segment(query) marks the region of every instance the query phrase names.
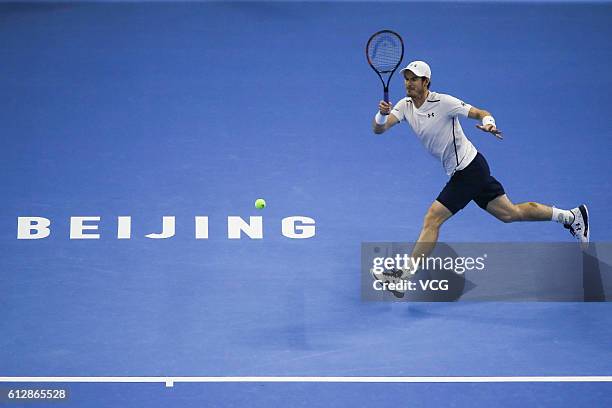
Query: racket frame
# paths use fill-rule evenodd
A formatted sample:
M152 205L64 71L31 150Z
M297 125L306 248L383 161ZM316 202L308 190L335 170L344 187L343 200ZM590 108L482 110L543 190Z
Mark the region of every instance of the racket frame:
M403 59L404 51L404 43L402 37L397 33L391 30L385 29L386 30L381 30L371 35L371 36L366 44L366 49L365 47L367 61L370 66L376 73L380 79L383 86L384 94L384 101L389 103L389 84L392 77L395 72L400 65ZM370 56L368 51L370 44L374 38L378 35L383 33L389 33L395 35L399 39L401 46L401 54L397 64L392 71L380 71L376 69L370 59ZM383 78L382 74L386 74L391 73L387 79L386 84Z

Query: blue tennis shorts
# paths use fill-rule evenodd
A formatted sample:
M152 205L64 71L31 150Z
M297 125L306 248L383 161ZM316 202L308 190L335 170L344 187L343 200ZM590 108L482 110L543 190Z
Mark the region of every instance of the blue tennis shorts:
M478 152L476 156L472 161L465 169L455 172L437 197L437 201L441 203L454 214L464 208L470 201L474 200L478 206L485 209L489 202L505 193L504 189L500 182L490 175L490 169L486 160L482 154Z

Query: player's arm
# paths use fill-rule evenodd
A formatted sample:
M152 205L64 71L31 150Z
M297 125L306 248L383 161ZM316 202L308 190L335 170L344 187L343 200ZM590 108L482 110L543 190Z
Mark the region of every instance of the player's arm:
M393 107L390 102L381 101L379 104L379 111L373 120L373 132L376 134L381 134L399 122L399 121L395 115L391 114L391 110Z
M492 133L494 135L499 139L503 139L502 132L498 129L496 127L495 121L491 113L485 110L479 109L472 106L468 113L468 117L474 119L481 120L483 125L476 125L476 127L486 132Z

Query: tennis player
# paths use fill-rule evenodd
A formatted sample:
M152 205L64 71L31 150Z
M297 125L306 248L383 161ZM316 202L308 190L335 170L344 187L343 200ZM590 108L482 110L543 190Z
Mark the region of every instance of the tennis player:
M495 120L490 112L472 106L452 96L430 91L431 70L428 64L422 61L413 61L400 71L404 78L407 96L394 105L381 101L373 123L373 132L380 135L401 121L406 121L427 150L440 161L450 179L426 213L421 231L411 257L428 256L437 242L441 225L473 200L477 205L505 223L524 221L553 221L562 224L585 247L589 241L589 220L586 204L568 211L534 202L515 204L508 198L501 183L492 176L486 159L466 137L460 124L459 117L467 117L481 121L477 128L502 139L502 133L496 126ZM378 280L396 283L408 279L417 271L413 263L407 269L388 271L373 276Z

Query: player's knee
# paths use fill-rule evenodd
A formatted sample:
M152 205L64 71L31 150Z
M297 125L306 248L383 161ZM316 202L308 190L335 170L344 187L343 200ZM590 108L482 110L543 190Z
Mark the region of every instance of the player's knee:
M434 211L430 209L425 216L423 224L423 228L426 229L438 229L442 223L443 221L443 217L442 217Z

